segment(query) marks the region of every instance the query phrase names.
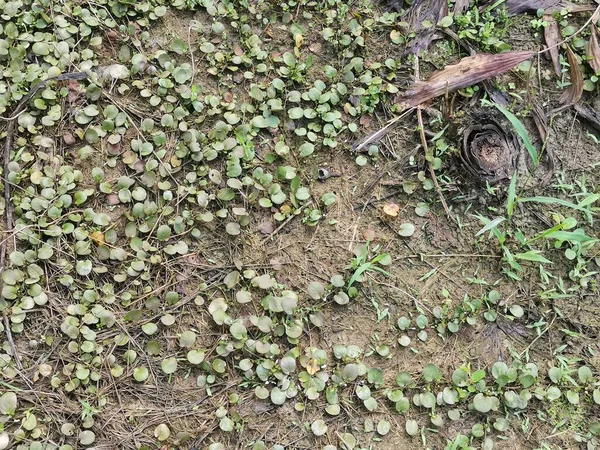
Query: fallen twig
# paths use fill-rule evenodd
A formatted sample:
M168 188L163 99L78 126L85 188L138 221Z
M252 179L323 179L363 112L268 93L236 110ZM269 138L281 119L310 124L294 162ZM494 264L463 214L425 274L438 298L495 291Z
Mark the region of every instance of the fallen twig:
M361 192L357 197L361 198L372 190L376 185L386 174L395 169L399 167L404 163L406 158L402 158L393 162L389 167L385 169L380 171L377 175Z
M519 355L521 357L526 354L539 339L551 328L555 321L557 317L557 315L555 315L549 325L540 333L538 335Z
M379 140L388 133L393 126L400 120L409 114L415 108L411 108L406 110L399 116L395 117L387 122L385 126L379 130L370 134L353 146L353 152L361 152L366 146L375 141Z
M300 215L303 210L312 204L312 202L310 201L304 205L296 214L293 214L281 224L270 234L264 238L263 237L262 244L264 244L270 240L286 226L292 220L299 215Z
M438 182L437 177L433 168L431 161L428 160L427 162L430 174L431 177L438 195L446 213L447 217L454 220L452 215L446 202ZM420 137L423 148L426 155L428 154L428 148L427 139L425 135L423 120L422 115L421 105L417 105L417 115L419 130ZM415 79L418 83L419 79L419 57L415 55Z
M5 311L2 312L6 336L10 346L12 353L13 358L14 356L16 366L20 370L24 369L23 368L16 346L13 339L12 334L10 327L10 323Z

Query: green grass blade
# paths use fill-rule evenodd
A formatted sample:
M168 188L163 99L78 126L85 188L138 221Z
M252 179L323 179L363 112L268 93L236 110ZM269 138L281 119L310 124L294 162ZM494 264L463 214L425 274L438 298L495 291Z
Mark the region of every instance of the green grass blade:
M552 264L553 263L541 255L539 250L533 250L523 253L515 254L514 257L516 259L524 260L528 261L544 263L548 264Z
M390 276L389 272L386 271L380 267L376 266L373 262L367 262L358 267L352 276L348 283L348 288L350 288L363 273L369 270L376 271L385 275L386 276Z
M490 221L481 229L476 233L475 237L477 237L492 229L497 227L502 222L506 221L506 217L497 217L497 218Z
M508 191L507 210L508 218L512 217L516 203L517 196L516 195L516 189L518 174L515 169Z
M576 210L581 211L588 222L593 226L593 218L592 211L586 206L589 206L590 202L593 203L589 197L583 200L580 204L576 204L572 202L565 200L552 197L537 196L533 197L523 198L518 201L523 202L535 202L545 204L555 204Z
M523 124L514 114L501 106L497 104L484 99L482 102L483 105L496 107L511 123L519 136L522 140L534 164L534 167L537 167L539 160L538 152L533 145Z
M368 262L370 263L365 263L358 267L352 276L348 283L348 288L352 287L355 281L359 278L361 274L368 270L372 267L372 263Z
M488 7L487 7L486 11L492 11L506 1L504 0L497 0L496 2Z
M564 225L564 223L560 223L551 228L544 231L540 233L536 236L528 240L524 243L528 245L538 240L546 237L550 234L563 229Z
M588 236L583 233L572 232L566 231L554 231L546 235L546 238L551 239L555 239L561 241L577 242L581 243L585 243L593 241L597 241L597 239L592 238Z
M590 205L594 203L599 200L600 200L600 194L592 194L587 197L578 203L578 206L583 207Z
M537 196L533 197L529 197L520 199L520 202L533 202L545 204L555 204L569 208L581 211L588 212L585 208L579 205L569 201L552 197Z

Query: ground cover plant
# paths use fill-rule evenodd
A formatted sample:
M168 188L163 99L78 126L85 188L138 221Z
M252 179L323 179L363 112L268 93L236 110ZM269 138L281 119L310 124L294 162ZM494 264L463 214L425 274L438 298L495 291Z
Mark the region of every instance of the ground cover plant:
M595 1L341 0L149 0L134 2L115 0L0 0L0 129L3 151L0 259L0 449L347 449L594 449L600 447L600 231L599 5Z

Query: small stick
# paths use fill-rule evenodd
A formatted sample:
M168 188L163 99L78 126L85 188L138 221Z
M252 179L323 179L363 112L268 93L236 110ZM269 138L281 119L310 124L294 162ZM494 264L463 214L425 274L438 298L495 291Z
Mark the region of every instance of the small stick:
M352 236L348 247L348 251L352 251L352 249L354 245L355 238L357 233L359 224L361 220L365 210L369 203L369 199L366 200L364 204L361 212L356 222L354 227Z
M381 170L377 175L361 192L358 196L359 198L364 196L371 191L382 178L389 172L396 169L403 163L404 163L405 159L404 158L399 160L394 161L389 167L384 170Z
M521 357L532 348L532 347L552 326L554 322L557 317L557 315L555 315L549 325L526 347L519 355L519 357Z
M446 202L438 182L437 177L433 168L431 161L428 161L428 168L436 190L448 218L453 219L453 217ZM421 141L426 154L428 153L428 149L427 140L424 132L424 128L421 110L420 105L417 109L417 115L420 132Z
M188 28L188 45L191 61L192 73L190 82L190 86L192 86L193 85L196 72L195 62L194 55L194 51L191 44L191 24Z
M302 212L306 207L310 206L312 202L309 202L303 206L297 214L293 214L275 229L272 233L267 236L262 240L262 244L264 244L271 239L292 220Z
M2 314L5 328L6 336L8 341L15 360L16 365L19 370L23 370L23 367L13 339L9 321L5 311L3 311Z
M448 218L454 220L452 215L446 202L438 182L437 177L430 161L428 161L428 168L436 190ZM420 104L417 108L417 116L421 142L424 149L426 156L428 152L428 148L427 139L425 135L422 114L422 108ZM419 57L415 55L415 79L418 83L419 79Z
M403 111L401 115L395 117L388 121L384 127L377 131L369 135L364 138L358 143L353 147L353 151L357 153L362 151L366 146L372 142L379 140L385 136L389 132L390 128L394 126L397 122L410 113L414 108L410 108L404 111Z

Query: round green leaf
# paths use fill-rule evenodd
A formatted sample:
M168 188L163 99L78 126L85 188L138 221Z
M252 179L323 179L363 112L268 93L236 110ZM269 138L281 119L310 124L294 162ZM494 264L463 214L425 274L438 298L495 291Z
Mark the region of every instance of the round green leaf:
M295 194L295 195L298 200L303 201L308 199L309 197L310 199L310 192L308 188L304 187L299 187Z
M162 361L161 366L162 369L165 374L173 374L177 369L177 362L176 358L172 357L173 358L167 358Z
M49 54L50 50L49 45L45 42L37 42L33 44L32 49L33 53L38 56L45 56Z
M405 223L401 224L398 230L398 234L401 236L405 237L409 237L413 235L415 231L415 227L413 224L409 223Z
M316 419L311 425L311 429L314 435L317 436L322 436L326 434L328 428L323 419Z
M419 431L419 427L418 423L414 420L407 420L405 426L406 432L411 436L415 436L417 435Z
M18 404L16 392L6 392L0 396L0 413L5 415L14 416Z
M90 274L92 270L92 262L89 260L81 260L76 262L76 269L77 273L81 276L86 276Z
M377 433L383 436L387 434L388 434L391 429L391 423L385 420L382 420L378 422L377 427Z
M166 424L162 423L157 426L156 427L154 431L154 435L158 440L162 442L169 438L169 437L171 433L169 428Z
M149 373L148 369L145 367L136 367L133 372L133 376L136 381L141 382L145 381L148 377Z
M313 143L305 142L298 148L299 152L299 156L303 158L308 156L312 154L314 151L314 147Z
M187 360L192 364L197 365L203 362L204 360L205 355L204 351L200 350L190 350L187 354Z
M79 442L83 445L91 445L95 440L95 433L89 430L85 430L79 433Z
M162 225L158 227L157 232L157 239L161 241L165 241L170 238L171 234L171 230L169 226L167 225Z

